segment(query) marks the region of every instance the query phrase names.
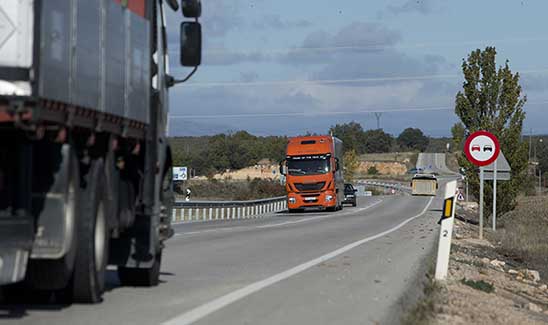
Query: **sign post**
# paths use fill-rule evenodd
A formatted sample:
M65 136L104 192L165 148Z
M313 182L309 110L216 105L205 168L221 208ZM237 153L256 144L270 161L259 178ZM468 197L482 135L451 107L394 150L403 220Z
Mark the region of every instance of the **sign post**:
M496 229L496 220L497 212L496 214L497 208L497 199L496 201L497 195L497 160L494 161L493 178L493 202L492 223L492 230L495 231Z
M483 222L484 214L483 210L484 202L484 166L480 167L480 191L479 196L480 194L479 203L479 239L483 239Z
M485 167L485 175L484 180L493 180L493 220L492 226L493 230L496 230L497 206L496 198L497 194L497 183L500 181L506 181L511 179L511 168L502 151L502 149L500 153L495 161L491 164Z
M464 151L469 161L480 168L480 182L479 223L479 238L483 239L483 218L484 194L485 166L495 162L500 154L500 144L496 136L487 131L482 130L472 133L467 139L464 147ZM496 177L496 172L494 172L494 180ZM494 197L494 202L496 202L496 197ZM494 194L496 196L496 190Z

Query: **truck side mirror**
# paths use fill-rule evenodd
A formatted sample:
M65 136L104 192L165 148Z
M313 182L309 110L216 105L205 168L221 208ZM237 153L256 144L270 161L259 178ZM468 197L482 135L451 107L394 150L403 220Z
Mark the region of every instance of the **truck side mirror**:
M335 158L335 172L340 170L340 163L338 158Z
M179 7L178 1L176 0L167 0L167 3L173 11L178 11Z
M201 4L201 0L182 0L181 2L182 12L184 16L184 17L191 18L199 18L201 15L202 8Z
M180 30L180 40L181 44L180 53L180 57L181 65L187 67L198 67L201 63L202 37L201 27L200 23L194 22L182 22Z
M286 175L285 162L286 161L280 161L279 164L279 170L280 174L285 176Z

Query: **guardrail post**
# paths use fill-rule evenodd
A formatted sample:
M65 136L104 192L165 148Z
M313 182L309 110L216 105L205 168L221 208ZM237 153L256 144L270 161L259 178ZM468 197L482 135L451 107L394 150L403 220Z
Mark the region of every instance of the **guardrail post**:
M191 208L189 208L189 221L192 221L193 215L193 209Z
M231 219L235 219L236 209L236 207L234 207L233 206L232 211Z
M239 207L237 209L238 213L237 211L238 217L236 218L241 219L241 213L242 209L243 208Z
M219 208L216 208L215 211L215 220L218 220L219 214Z
M221 220L224 220L224 213L225 209L223 206L221 209Z
M209 220L212 220L213 212L213 208L209 208Z

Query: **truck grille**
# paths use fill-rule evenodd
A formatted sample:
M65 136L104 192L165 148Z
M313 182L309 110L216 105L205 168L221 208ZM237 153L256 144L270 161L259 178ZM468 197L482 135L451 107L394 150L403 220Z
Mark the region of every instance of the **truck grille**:
M317 183L296 183L294 184L295 188L299 191L318 191L322 189L325 185L325 182L319 182Z

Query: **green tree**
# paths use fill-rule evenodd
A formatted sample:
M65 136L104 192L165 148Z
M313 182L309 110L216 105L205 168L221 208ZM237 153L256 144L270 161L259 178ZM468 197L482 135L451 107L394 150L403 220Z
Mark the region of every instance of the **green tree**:
M451 129L453 145L453 150L454 152L463 150L462 149L464 140L466 136L466 130L464 126L461 122L457 122L459 123L455 123Z
M399 145L403 148L421 151L425 151L429 144L429 140L427 136L425 136L421 130L417 128L407 128L398 136L397 141Z
M363 137L363 141L364 149L366 153L383 153L390 152L393 142L393 138L390 134L386 133L381 129L371 130L365 131Z
M463 90L458 92L456 99L455 113L460 119L466 130L466 134L481 130L486 130L495 134L499 139L502 149L512 169L512 180L498 183L498 192L497 205L501 214L514 208L516 195L526 177L528 154L528 145L521 139L523 122L525 117L523 107L526 101L526 97L522 97L518 73L514 74L510 69L508 60L502 67L496 68L496 49L488 46L484 51L478 49L472 52L462 64L462 68L465 80L463 86ZM472 193L479 195L479 182L478 169L466 160L465 156L459 155L459 164L465 168ZM492 198L492 187L491 182L485 182L485 198ZM486 199L485 214L490 215L492 200Z
M379 173L379 172L375 166L372 166L368 168L367 173L369 175L378 175Z
M344 167L344 177L345 181L351 182L354 181L356 173L358 169L360 163L358 157L358 155L355 150L350 150L346 152L345 153L343 157Z
M355 122L349 122L351 123L339 124L335 125L330 128L330 132L336 137L343 141L343 150L346 152L351 150L355 150L358 154L362 154L365 152L364 143L364 131L362 127L359 123Z

